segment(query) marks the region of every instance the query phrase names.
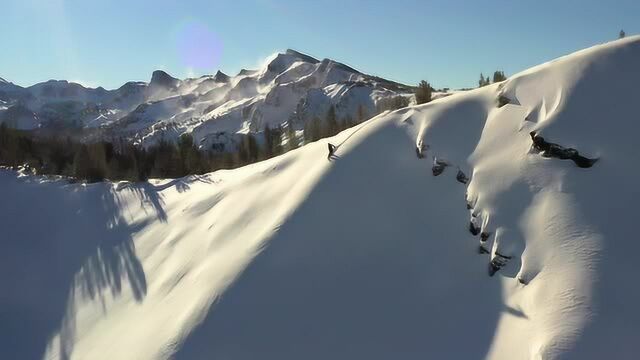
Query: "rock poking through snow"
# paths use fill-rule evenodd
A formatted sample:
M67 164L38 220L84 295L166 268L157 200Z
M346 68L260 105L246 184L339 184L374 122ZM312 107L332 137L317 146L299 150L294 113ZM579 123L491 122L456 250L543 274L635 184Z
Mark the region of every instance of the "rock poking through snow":
M459 168L456 176L456 180L461 183L463 184L467 184L469 180L469 179Z
M590 168L599 160L596 158L588 158L581 155L579 153L575 148L566 148L555 143L548 142L534 131L533 130L530 134L535 152L540 153L542 157L556 158L564 160L572 160L578 167L585 168Z
M435 158L434 159L434 163L432 168L432 172L433 176L438 176L442 174L447 166L449 166L449 165L446 161Z
M512 257L501 254L496 251L494 255L489 264L489 276L494 276L496 272L497 272L507 264L508 262Z

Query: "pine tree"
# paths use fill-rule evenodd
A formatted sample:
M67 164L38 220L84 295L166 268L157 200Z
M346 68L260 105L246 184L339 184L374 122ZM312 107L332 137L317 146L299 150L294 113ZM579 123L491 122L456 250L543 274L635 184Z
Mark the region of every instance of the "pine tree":
M366 110L362 104L361 103L358 107L357 116L357 123L361 123L365 121L368 117Z
M346 115L343 119L340 124L340 129L341 131L349 128L353 126L354 124L353 117L352 119L351 115Z
M621 39L625 37L626 35L625 31L621 29L619 33L619 39Z
M178 178L182 173L182 166L180 162L180 157L176 148L173 143L163 139L161 139L155 147L151 149L153 161L153 165L151 173L153 177L166 178Z
M323 137L333 136L333 135L337 134L339 130L337 120L336 114L336 110L334 105L331 105L327 113L326 118L326 123L325 128L326 132Z
M258 161L260 157L260 150L257 141L255 137L252 133L247 133L249 134L244 135L242 143L245 153L245 160L244 164L252 163Z
M322 138L323 134L323 127L320 118L314 116L314 118L306 122L304 128L304 136L305 144L316 141Z
M87 145L82 144L77 150L74 156L73 165L73 176L77 179L86 179L89 177L90 159Z
M86 178L87 182L97 182L105 180L108 176L107 153L105 143L101 142L99 143L91 144L87 146L89 157L90 164L89 167L89 172Z
M287 144L288 150L292 150L298 148L299 146L299 141L294 128L291 121L289 121L286 126Z
M263 136L264 134L265 146L264 152L265 154L265 158L268 158L279 155L283 152L282 141L282 134L283 132L281 127L272 128L267 124L264 129Z
M503 71L495 71L493 75L493 83L501 82L507 79Z
M269 158L273 156L273 150L274 146L273 141L273 135L270 127L269 124L265 124L264 131L263 129L263 134L265 146L264 150L265 158Z
M281 154L285 151L282 145L282 140L283 130L282 128L279 124L278 127L274 129L272 129L272 153L276 156Z
M418 85L417 90L416 88L415 94L416 104L421 104L429 102L432 100L432 88L428 82L424 80L422 80Z
M202 165L202 161L201 154L198 150L194 142L193 137L189 134L184 134L179 138L178 145L178 151L180 155L182 175L202 173L204 170Z

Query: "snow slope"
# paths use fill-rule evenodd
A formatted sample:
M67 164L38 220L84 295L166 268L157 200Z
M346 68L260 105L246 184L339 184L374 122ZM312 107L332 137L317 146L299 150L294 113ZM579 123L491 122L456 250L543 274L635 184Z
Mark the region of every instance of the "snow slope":
M480 359L636 359L640 328L640 290L636 285L635 207L640 198L635 182L640 152L635 145L635 101L640 75L636 68L640 52L640 37L631 37L575 53L516 75L505 82L436 100L431 103L380 115L327 141L338 145L336 161L326 161L326 139L272 159L234 170L174 180L153 181L147 184L109 183L82 185L0 171L0 226L2 233L0 260L0 358L91 359L390 359ZM578 168L572 161L544 157L532 150L531 131L585 156L599 159L591 168ZM478 254L479 238L467 230L471 219L490 235L485 245L491 254ZM493 278L488 275L488 263L499 254L513 257ZM431 175L434 156L450 164L439 177ZM471 179L466 185L456 181L457 167ZM426 158L417 159L415 148L425 144ZM497 107L500 95L510 103Z

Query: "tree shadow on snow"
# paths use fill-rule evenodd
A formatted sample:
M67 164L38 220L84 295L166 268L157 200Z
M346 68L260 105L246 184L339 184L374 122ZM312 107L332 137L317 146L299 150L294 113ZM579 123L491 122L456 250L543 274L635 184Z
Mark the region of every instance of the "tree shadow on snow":
M2 204L0 208L0 218L4 225L0 247L0 282L3 288L0 294L0 359L41 359L47 350L56 352L61 360L70 359L76 334L75 321L75 304L79 297L96 301L104 305L106 299L119 296L125 287L130 290L135 301L142 302L148 289L143 268L136 255L132 234L140 229L130 225L121 216L119 196L111 184L69 185L61 181L45 183L16 178L13 172L0 172ZM157 196L142 190L154 207L162 208Z
M178 192L181 193L191 190L191 184L195 182L201 182L209 184L213 184L215 182L208 177L203 175L193 175L185 177L174 179L160 185L154 185L148 182L128 183L122 183L118 188L118 192L127 189L133 191L137 196L140 199L143 209L150 207L156 214L157 219L162 222L167 222L168 218L166 213L164 210L164 201L161 192L174 186Z

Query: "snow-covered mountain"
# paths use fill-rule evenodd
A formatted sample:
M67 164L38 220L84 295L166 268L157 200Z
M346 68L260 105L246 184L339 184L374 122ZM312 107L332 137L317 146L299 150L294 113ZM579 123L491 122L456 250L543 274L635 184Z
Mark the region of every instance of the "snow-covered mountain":
M640 196L636 183L640 153L636 142L640 47L640 37L631 37L572 54L512 76L507 81L379 116L330 138L246 167L168 181L83 185L0 171L0 287L0 359L360 359L637 359L640 330L640 291L636 278L639 247L635 223ZM337 145L336 160L327 162L326 141ZM307 74L317 74L320 63L301 62ZM260 82L261 76L242 78Z
M126 137L145 146L162 138L171 140L184 133L192 134L202 149L209 149L223 137L227 143L233 139L233 134L261 131L267 124L272 127L290 122L297 131L304 127L304 123L319 118L323 120L331 104L335 106L338 117L371 117L379 112L376 105L383 99L398 96L410 97L412 92L410 87L380 78L364 74L343 64L327 59L321 61L292 50L269 57L261 69L240 71L236 76L229 76L219 71L216 75L179 80L160 70L153 72L150 83L130 82L115 90L109 91L102 88L93 89L65 81L50 81L23 88L4 81L0 85L0 120L19 128L28 129L51 126L70 126L90 128L103 128L105 136Z

